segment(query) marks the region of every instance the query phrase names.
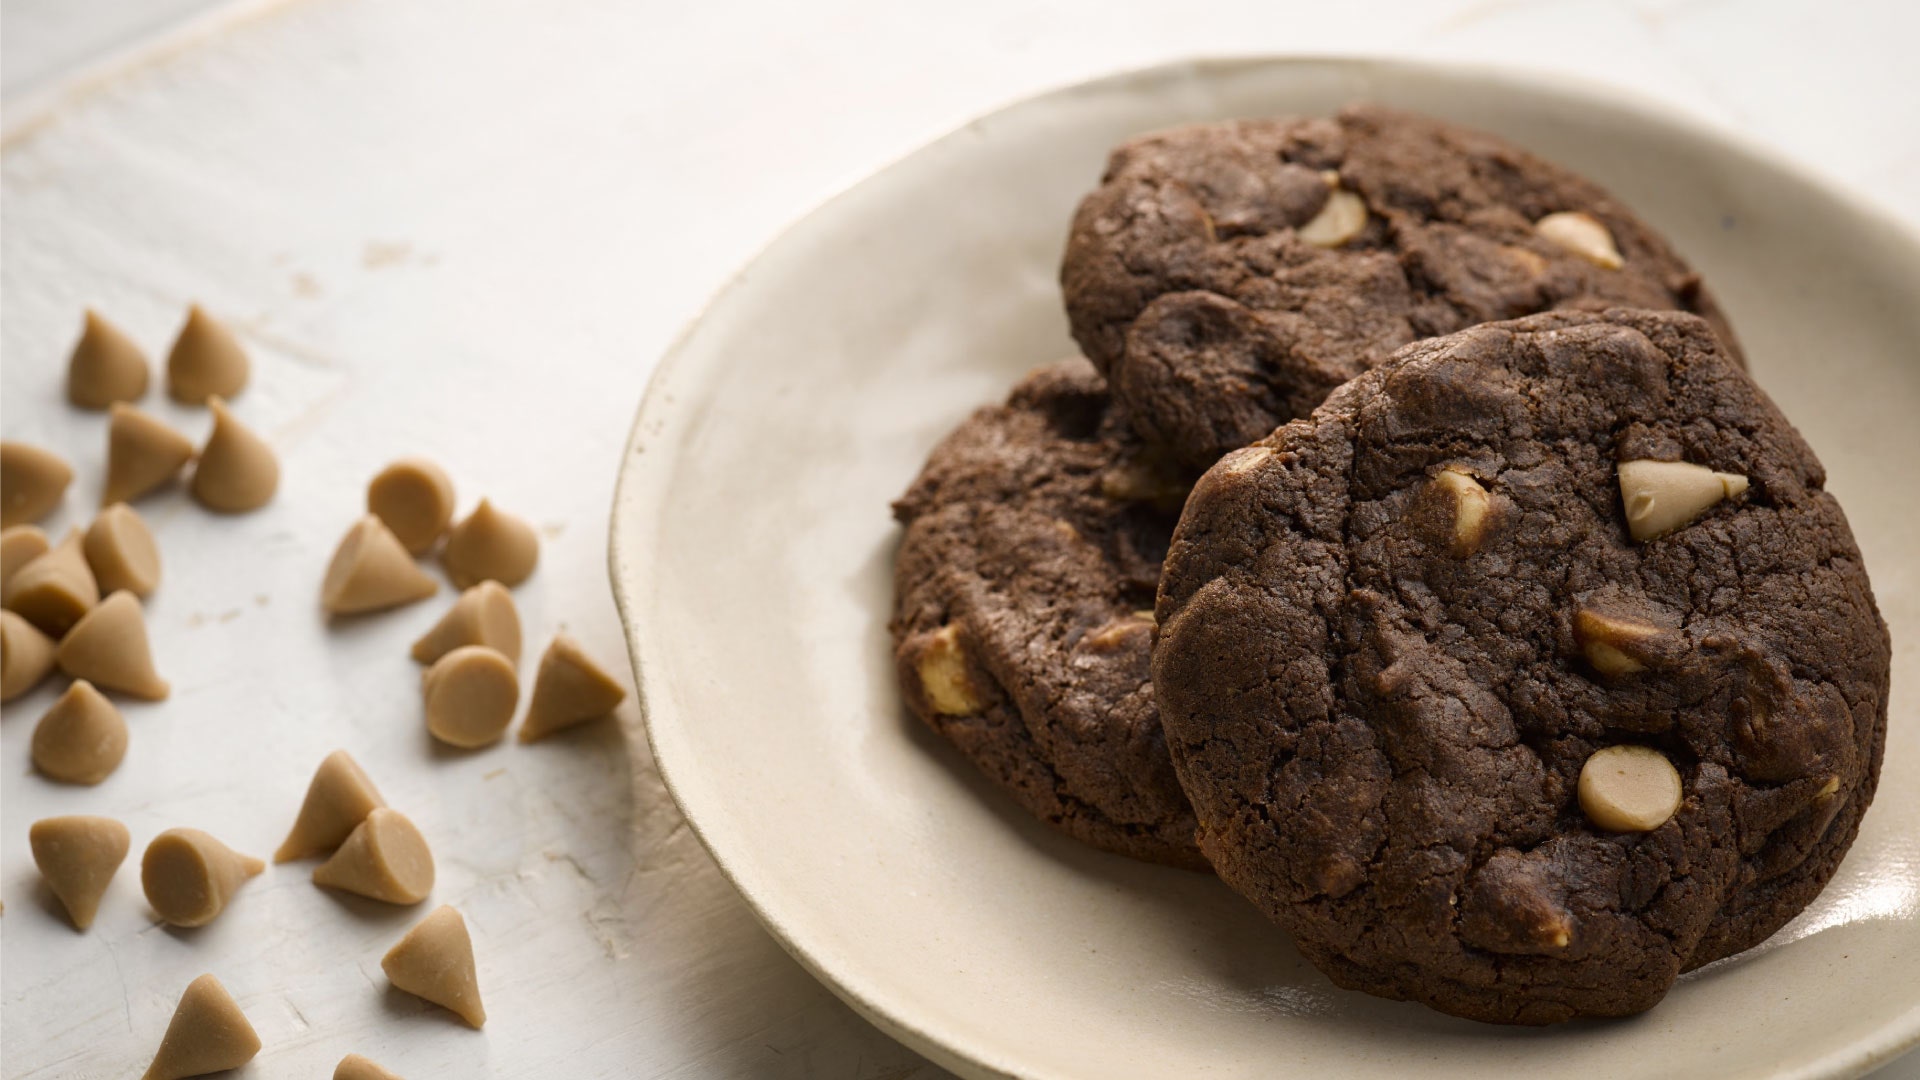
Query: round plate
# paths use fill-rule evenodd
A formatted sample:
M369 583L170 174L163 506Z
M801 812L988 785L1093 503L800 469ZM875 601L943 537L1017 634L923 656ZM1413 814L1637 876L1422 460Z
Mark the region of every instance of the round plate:
M1920 578L1914 470L1920 459L1920 245L1895 223L1764 154L1615 94L1481 71L1392 62L1246 59L1167 66L1057 91L985 116L834 198L774 242L718 296L661 363L636 422L615 505L612 568L659 767L693 827L772 933L833 989L887 1031L948 1067L975 1077L1356 1076L1844 1075L1872 1068L1920 1037L1920 767L1913 726ZM1092 852L1032 821L904 712L893 680L887 625L896 530L887 512L939 437L1033 366L1071 351L1055 275L1070 213L1117 140L1160 126L1233 116L1327 112L1356 97L1411 107L1493 131L1600 180L1661 230L1708 276L1741 333L1755 373L1821 453L1856 530L1896 643L1893 721L1879 797L1851 853L1821 899L1764 946L1685 977L1661 1006L1636 1020L1524 1030L1484 1026L1334 988L1246 903L1211 878Z

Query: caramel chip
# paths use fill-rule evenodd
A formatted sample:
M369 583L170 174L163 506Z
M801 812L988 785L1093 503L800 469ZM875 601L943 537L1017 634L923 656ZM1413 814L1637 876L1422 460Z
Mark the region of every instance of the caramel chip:
M1602 222L1590 215L1578 210L1548 214L1535 222L1535 230L1540 236L1564 250L1603 269L1619 270L1624 262L1611 233Z
M84 536L83 551L101 592L110 593L124 589L144 598L152 593L159 583L161 572L159 550L143 519L124 503L115 503L99 513Z
M496 581L487 580L464 591L450 610L412 646L411 655L418 662L429 665L453 649L467 645L479 645L494 649L517 665L522 646L520 620L510 592Z
M352 832L331 858L313 871L314 884L342 890L386 903L408 905L423 901L431 891L435 878L434 862L427 842L414 824L399 812L384 807L373 810Z
M221 398L213 397L207 401L214 415L213 429L200 453L200 461L193 475L191 489L195 497L206 507L221 512L238 513L256 509L270 501L277 489L279 474L277 459L267 442L236 419Z
M519 733L520 742L532 742L561 729L606 715L626 697L624 688L592 660L569 635L562 633L556 635L540 662L527 713Z
M229 398L239 393L248 383L250 365L246 353L229 330L198 305L190 305L188 316L171 348L167 369L169 394L180 403L198 405L214 397Z
M405 458L388 465L370 482L367 493L367 509L390 528L410 554L418 555L426 553L450 526L454 508L454 491L451 479L438 465L420 458Z
M69 358L67 388L69 400L76 406L92 409L106 409L116 402L139 399L146 391L149 379L148 362L143 352L124 334L91 309L85 311L83 331Z
M115 820L100 816L76 815L49 818L34 822L28 831L32 856L49 887L65 907L74 926L82 932L90 928L107 887L128 853L131 838L125 825Z
M141 606L133 594L123 591L112 594L81 619L60 643L55 656L61 669L73 677L88 680L96 685L147 700L163 700L170 692L169 684L158 675L153 663Z
M985 705L969 677L964 650L959 641L959 628L957 624L946 624L927 638L915 664L926 699L935 711L946 715L963 716L978 712Z
M1618 464L1618 478L1630 534L1637 542L1658 538L1686 526L1719 502L1743 494L1749 486L1748 477L1733 473L1717 472L1700 465L1675 461L1633 460Z
M134 500L172 481L196 453L191 440L156 417L132 406L116 403L111 408L108 432L107 475L101 499L102 505Z
M398 1075L359 1054L347 1054L337 1065L331 1080L403 1080Z
M31 690L52 671L56 663L56 643L14 611L0 609L0 702L13 700Z
M77 528L72 530L52 550L18 570L8 583L4 593L4 606L20 615L52 637L60 639L100 602L100 592L83 550L83 535Z
M99 783L116 770L126 754L129 730L119 710L86 680L76 680L39 721L31 738L31 758L36 769L50 778L67 783L90 785Z
M264 871L263 861L237 853L204 831L188 828L173 828L161 833L148 845L142 860L142 885L150 905L163 921L182 928L206 925L223 912L234 893L247 880Z
M1578 779L1578 799L1584 813L1599 828L1615 832L1649 832L1668 822L1683 800L1682 777L1664 754L1650 747L1628 744L1607 747L1588 757Z
M471 940L463 917L451 906L441 906L408 932L382 959L382 969L396 988L453 1011L475 1029L484 1026L486 1015L479 993Z
M204 974L190 983L180 1000L158 1050L142 1080L179 1080L238 1068L256 1056L262 1046L259 1037L231 995L212 974Z
M0 528L38 521L58 505L73 475L71 467L62 459L48 451L29 444L12 441L0 441Z
M276 863L334 851L371 812L386 805L365 771L346 751L337 749L323 759L312 777L292 830L272 858Z
M1316 247L1333 248L1344 246L1363 232L1368 220L1368 208L1360 195L1340 187L1340 178L1337 172L1329 170L1322 173L1322 178L1330 190L1327 200L1315 217L1296 229L1296 235L1303 241Z
M1646 669L1644 644L1661 636L1665 631L1651 624L1582 608L1575 613L1573 624L1574 635L1589 663L1602 675L1617 676L1635 673Z
M328 567L322 587L323 609L332 614L356 614L385 610L427 598L437 592L438 584L422 570L380 518L368 514L353 525L340 543Z
M6 587L17 571L27 564L50 550L50 543L44 531L33 525L17 525L0 531L0 596L4 595Z
M429 668L422 684L428 730L434 737L459 748L478 748L498 740L511 722L518 700L518 682L514 665L497 651L481 646L464 646L446 653Z
M498 510L484 497L471 514L453 527L441 556L444 565L456 585L464 589L489 578L509 587L517 586L532 574L538 561L539 545L534 529L521 519Z
M1436 475L1433 481L1436 488L1448 498L1453 510L1450 550L1456 555L1469 555L1477 551L1485 537L1492 511L1492 497L1481 483L1464 469L1449 466Z

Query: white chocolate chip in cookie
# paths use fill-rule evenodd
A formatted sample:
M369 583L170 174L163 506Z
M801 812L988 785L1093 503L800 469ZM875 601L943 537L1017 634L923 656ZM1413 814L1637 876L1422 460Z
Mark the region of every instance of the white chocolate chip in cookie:
M176 828L164 831L149 843L142 860L142 886L151 907L162 920L177 927L197 927L207 924L221 914L241 885L264 870L264 862L238 853L200 829Z
M371 811L330 858L312 872L315 885L338 889L386 903L408 905L420 902L431 892L435 877L434 862L428 844L416 826L400 812L384 807Z
M1583 765L1578 782L1578 799L1583 811L1595 826L1613 832L1647 832L1658 828L1670 819L1682 802L1683 790L1680 774L1666 756L1651 747L1629 744L1607 747L1592 754Z
M451 906L441 906L414 927L382 958L381 967L396 988L453 1011L475 1029L482 1027L487 1019L477 983L472 943L463 917Z
M37 723L31 739L31 758L36 769L45 776L66 784L96 785L114 772L125 757L128 741L128 726L118 709L86 680L76 680Z
M936 712L947 715L960 716L977 713L984 705L968 674L965 653L959 642L959 625L950 623L932 634L920 652L916 665L926 699Z
M1574 635L1589 663L1602 675L1617 676L1644 671L1647 665L1637 653L1636 645L1653 639L1666 632L1652 624L1605 614L1589 609L1576 611L1573 622Z
M1594 217L1581 211L1565 211L1548 214L1535 222L1535 230L1539 235L1560 248L1603 269L1618 270L1625 264L1608 227Z
M386 805L368 775L346 751L336 750L329 754L314 772L292 830L272 858L275 863L334 851L370 813Z
M1358 236L1364 231L1368 218L1368 208L1360 195L1340 187L1338 173L1330 170L1321 174L1330 189L1326 202L1314 218L1297 228L1296 233L1301 240L1313 246L1331 249L1341 247Z
M1637 459L1618 464L1618 480L1630 535L1637 541L1654 539L1680 529L1723 500L1744 494L1750 483L1744 475L1716 471L1686 462Z
M257 1055L262 1042L229 992L214 976L205 973L190 983L180 1000L158 1050L142 1080L176 1080L239 1068Z
M1433 482L1435 488L1445 495L1452 507L1451 551L1457 555L1469 555L1478 550L1488 530L1493 511L1492 497L1481 483L1463 468L1448 466L1435 476Z
M76 929L84 931L92 925L102 896L130 849L130 834L124 824L109 818L86 815L74 815L38 820L29 829L29 840L33 858L48 886L65 908Z

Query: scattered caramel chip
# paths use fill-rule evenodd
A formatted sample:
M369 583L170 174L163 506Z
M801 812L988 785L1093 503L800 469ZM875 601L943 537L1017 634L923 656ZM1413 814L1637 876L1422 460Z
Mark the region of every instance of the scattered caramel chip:
M438 591L438 583L424 572L381 519L369 513L353 525L339 544L326 572L322 587L323 608L331 614L355 614L386 610L430 597Z
M1626 744L1604 748L1591 755L1584 764L1577 785L1579 803L1589 820L1599 828L1615 832L1647 832L1658 828L1671 818L1683 799L1682 777L1664 754L1650 747Z
M189 438L153 415L128 405L116 403L111 408L108 432L107 475L101 499L102 506L134 500L174 480L196 452Z
M150 379L146 355L123 333L90 308L85 312L83 332L69 357L67 391L69 399L75 406L103 411L117 402L139 399L146 391Z
M422 458L405 458L390 464L372 479L367 490L367 510L382 520L393 532L410 554L419 555L428 551L449 528L454 510L454 489L451 479L439 466Z
M279 478L279 463L267 442L236 419L221 398L214 397L207 400L214 417L213 427L192 478L191 491L203 505L216 511L234 513L250 511L266 504L276 492Z
M960 716L975 714L985 705L968 674L964 650L959 641L959 626L950 622L928 637L917 658L916 667L926 699L935 711L947 715Z
M31 757L36 770L53 779L67 783L88 785L97 784L116 770L126 754L129 730L119 710L86 680L76 680L37 723L31 739Z
M371 811L330 858L313 871L313 883L388 903L408 906L423 901L431 891L435 878L434 863L428 844L415 825L398 811L382 807Z
M398 1075L359 1054L347 1054L337 1065L331 1080L403 1080Z
M1325 248L1339 248L1357 237L1364 231L1368 218L1368 208L1360 195L1340 187L1340 178L1337 172L1329 170L1321 174L1330 189L1327 200L1315 217L1297 228L1296 235L1310 245Z
M156 1054L142 1080L179 1080L238 1068L256 1056L263 1044L233 997L212 974L204 974L191 982L182 996Z
M1466 556L1478 551L1488 529L1493 508L1491 495L1478 480L1464 469L1449 466L1434 477L1433 484L1450 502L1453 510L1450 548L1454 555Z
M56 666L56 643L18 614L9 610L0 610L0 702L9 701L34 689Z
M213 836L193 828L173 828L160 833L148 846L142 860L142 885L150 905L163 921L179 927L202 927L222 913L239 887L266 867L261 860L235 852Z
M538 562L539 544L534 529L521 518L499 511L484 497L472 513L452 528L441 559L454 583L462 590L489 578L509 587L518 585L531 575Z
M102 897L130 848L130 833L122 823L104 816L77 815L49 818L34 822L28 831L32 857L52 892L60 900L77 930L86 931L93 923Z
M1534 223L1536 232L1551 243L1580 258L1604 269L1617 270L1625 264L1609 229L1594 216L1578 211L1550 213Z
M518 702L518 682L514 664L494 650L480 646L464 646L446 653L428 669L422 685L428 731L435 737L459 748L477 748L498 741L510 723Z
M277 863L334 851L370 813L386 805L369 777L353 758L342 749L329 754L316 769L290 833L274 854L273 861Z
M47 553L18 570L8 583L4 593L4 607L17 613L54 638L60 639L82 620L100 601L100 592L83 550L83 535L76 527Z
M101 592L110 593L123 589L143 598L151 594L159 583L161 572L159 551L150 531L141 517L124 503L116 503L99 512L86 533L83 542L83 551Z
M33 445L14 441L0 441L0 528L38 521L58 505L73 476L72 468L57 455Z
M520 620L510 592L496 581L487 580L464 591L449 611L412 646L411 655L418 662L429 665L453 649L467 645L479 645L494 649L517 665L520 658L522 645Z
M532 742L556 731L607 715L626 697L625 689L589 657L575 640L565 633L558 633L541 659L526 715L519 733L520 742Z
M1619 463L1618 480L1630 534L1635 541L1644 541L1660 537L1684 527L1722 500L1742 495L1749 486L1748 478L1740 474L1717 472L1700 465L1674 461L1635 460Z
M98 686L147 700L163 700L171 692L168 682L159 676L153 663L141 606L131 593L122 591L111 594L77 623L59 644L55 657L62 670L73 677L87 680Z
M17 525L0 531L0 596L4 595L6 587L19 569L50 550L50 543L44 531L34 525Z
M229 398L239 393L248 383L250 364L246 353L230 331L198 305L190 305L187 318L170 350L167 368L169 394L180 403L198 405L214 397Z
M1573 628L1575 637L1589 663L1602 675L1617 676L1635 673L1646 669L1645 657L1638 646L1656 639L1665 633L1661 628L1641 621L1601 613L1591 609L1581 609L1574 615Z
M453 1011L475 1029L482 1027L487 1019L479 992L471 940L463 917L451 906L441 906L408 932L382 959L382 969L396 988Z

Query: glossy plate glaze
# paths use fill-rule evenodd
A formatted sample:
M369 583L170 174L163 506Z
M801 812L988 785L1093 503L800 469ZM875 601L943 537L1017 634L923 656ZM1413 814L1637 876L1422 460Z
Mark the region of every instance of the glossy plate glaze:
M1759 151L1615 93L1478 70L1368 61L1258 59L1177 64L1063 89L988 115L860 183L781 235L716 298L662 361L634 427L614 510L612 566L657 762L690 823L769 928L808 968L888 1032L964 1075L1025 1077L1298 1076L1838 1076L1865 1072L1920 1038L1920 747L1913 727L1920 618L1920 423L1920 243L1895 222ZM1411 107L1491 130L1598 179L1665 233L1709 277L1742 334L1755 374L1820 452L1855 527L1895 642L1892 724L1880 794L1856 845L1823 897L1764 946L1685 977L1662 1006L1635 1020L1522 1031L1483 1026L1333 988L1247 905L1212 879L1090 852L1028 819L904 713L893 680L886 629L896 531L886 511L937 439L976 406L998 400L1021 372L1071 350L1055 277L1069 213L1118 139L1168 124L1245 115L1327 112L1356 97Z

